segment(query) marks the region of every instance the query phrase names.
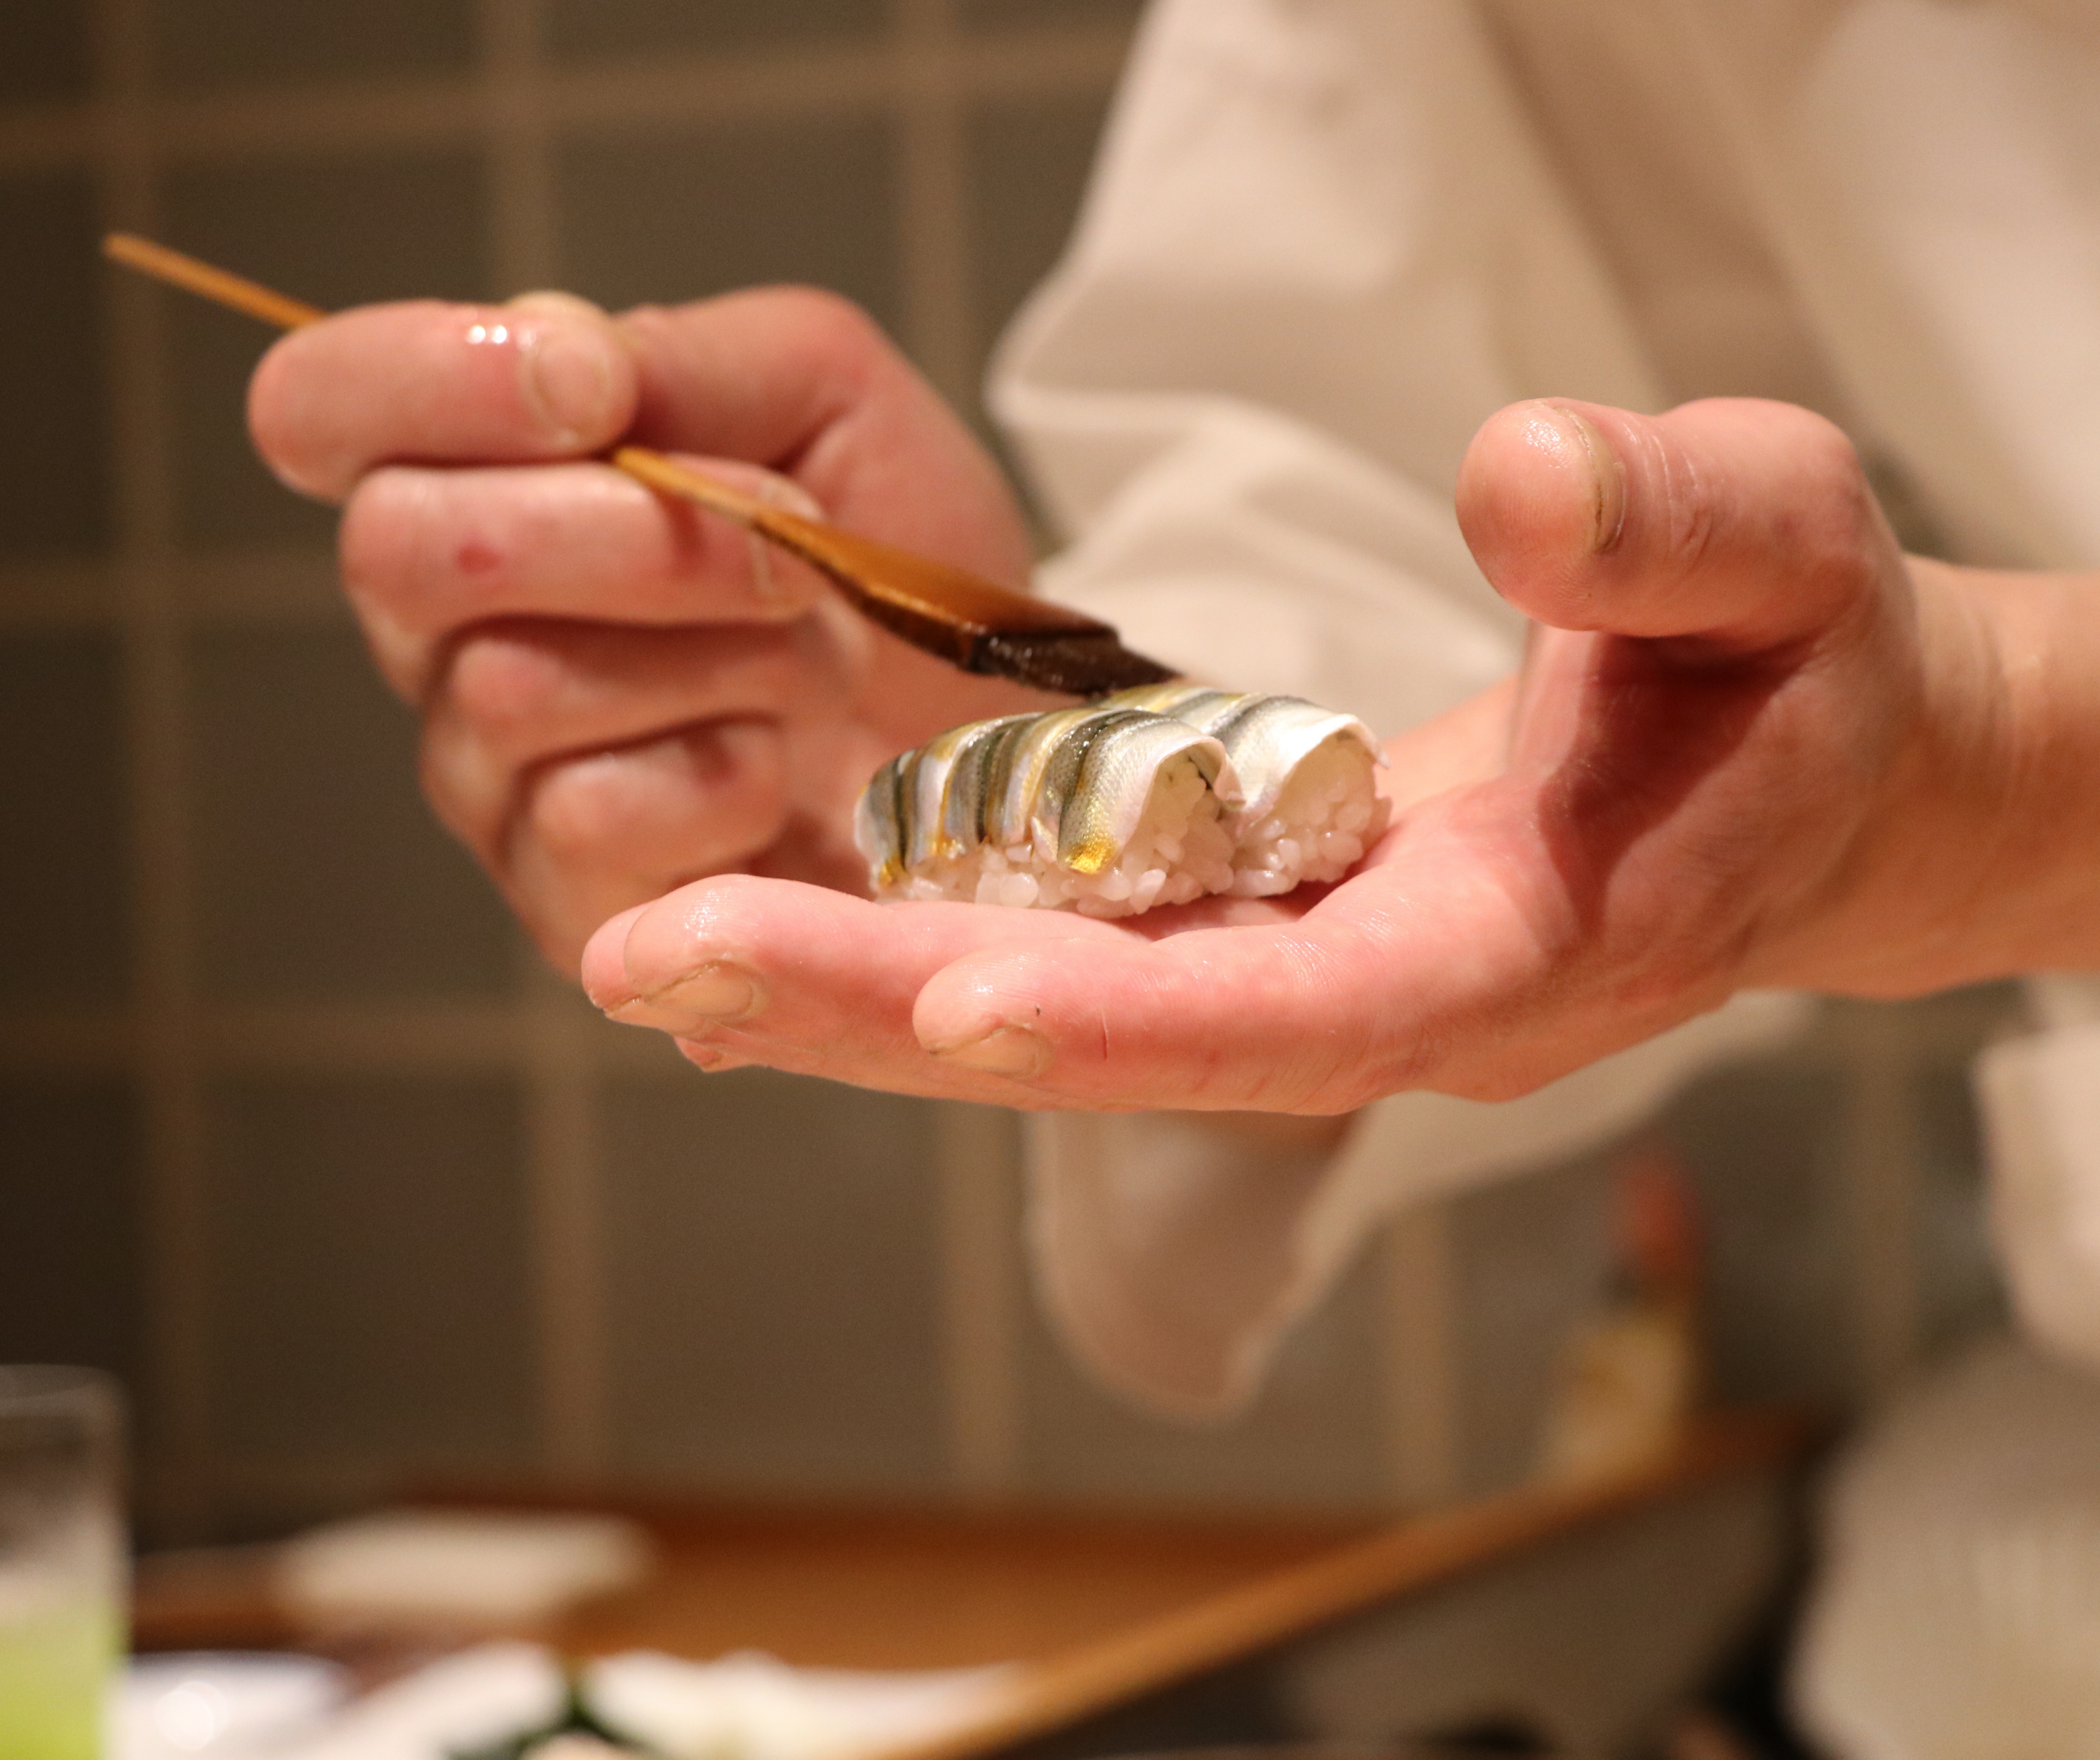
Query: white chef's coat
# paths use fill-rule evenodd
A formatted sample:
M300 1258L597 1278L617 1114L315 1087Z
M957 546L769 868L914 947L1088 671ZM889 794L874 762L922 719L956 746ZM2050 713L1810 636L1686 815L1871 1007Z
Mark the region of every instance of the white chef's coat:
M1003 345L990 396L1070 546L1043 570L1047 592L1112 619L1138 649L1238 687L1283 689L1357 711L1386 734L1455 705L1515 665L1522 627L1472 565L1450 510L1458 463L1480 420L1510 401L1551 394L1653 411L1705 394L1775 395L1829 414L1925 508L1946 552L1975 562L2069 566L2100 555L2100 7L2054 0L1159 0L1140 33L1077 235ZM1752 997L1511 1104L1405 1095L1372 1107L1330 1161L1239 1148L1170 1120L1047 1119L1035 1133L1034 1226L1045 1296L1071 1344L1108 1380L1169 1410L1227 1410L1248 1394L1282 1327L1319 1296L1370 1223L1401 1203L1572 1151L1630 1124L1689 1071L1786 1028L1798 1005Z

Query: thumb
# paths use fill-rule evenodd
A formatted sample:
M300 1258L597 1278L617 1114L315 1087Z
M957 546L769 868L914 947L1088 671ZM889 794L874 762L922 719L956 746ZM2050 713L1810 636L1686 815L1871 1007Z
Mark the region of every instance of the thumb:
M1604 406L1558 399L1515 404L1491 416L1476 436L1461 466L1455 499L1461 529L1490 583L1518 609L1551 627L1652 638L1698 638L1723 653L1754 653L1810 636L1868 605L1899 578L1898 549L1845 434L1822 417L1791 405L1754 399L1704 399L1652 418Z

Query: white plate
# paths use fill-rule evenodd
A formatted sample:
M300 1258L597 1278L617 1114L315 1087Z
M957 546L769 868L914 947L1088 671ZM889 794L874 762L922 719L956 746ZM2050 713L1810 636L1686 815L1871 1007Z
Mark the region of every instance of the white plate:
M293 1654L201 1652L136 1657L126 1667L115 1709L116 1760L239 1760L316 1733L349 1697L351 1683L346 1670L321 1659Z

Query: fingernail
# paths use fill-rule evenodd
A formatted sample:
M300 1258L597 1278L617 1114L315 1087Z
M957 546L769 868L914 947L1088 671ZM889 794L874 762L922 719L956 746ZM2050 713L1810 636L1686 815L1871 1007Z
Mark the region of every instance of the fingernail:
M1608 552L1619 540L1626 511L1626 473L1623 463L1612 443L1595 425L1575 410L1556 403L1544 404L1552 425L1564 439L1580 447L1586 455L1592 484L1592 549L1598 552Z
M979 1036L950 1045L927 1047L933 1056L987 1073L1021 1079L1032 1079L1042 1076L1050 1066L1052 1053L1048 1041L1033 1029L1013 1023L1003 1023Z
M558 444L572 445L598 442L615 417L615 368L613 345L597 323L557 320L539 328L523 340L521 384L525 400Z
M765 997L765 986L754 973L729 961L713 961L701 966L667 985L646 993L639 1001L649 1009L689 1019L697 1018L712 1023L730 1023L749 1019L762 1007Z

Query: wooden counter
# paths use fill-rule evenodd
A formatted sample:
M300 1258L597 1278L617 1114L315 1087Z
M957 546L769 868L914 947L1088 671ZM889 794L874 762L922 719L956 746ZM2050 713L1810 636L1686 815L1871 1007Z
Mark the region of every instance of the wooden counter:
M1811 1445L1816 1427L1798 1411L1717 1414L1699 1419L1671 1453L1613 1481L1568 1486L1533 1486L1396 1523L1114 1520L1065 1514L705 1508L624 1498L456 1491L418 1501L462 1507L613 1510L644 1522L659 1544L663 1566L649 1582L582 1607L550 1625L514 1630L576 1655L649 1647L700 1659L753 1648L801 1664L862 1668L948 1667L1012 1660L1026 1664L997 1707L968 1728L888 1757L888 1760L957 1760L1017 1745L1164 1688L1230 1666L1300 1635L1632 1512L1733 1478L1786 1473ZM269 1604L260 1555L231 1574L142 1573L135 1632L141 1648L310 1642Z

